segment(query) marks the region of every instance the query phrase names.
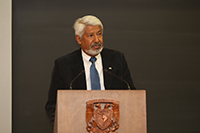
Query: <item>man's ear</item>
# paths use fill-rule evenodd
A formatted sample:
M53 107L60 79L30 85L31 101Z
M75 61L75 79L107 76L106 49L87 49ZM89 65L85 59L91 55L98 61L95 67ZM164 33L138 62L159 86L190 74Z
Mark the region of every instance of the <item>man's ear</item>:
M77 35L75 37L78 44L81 44L81 37Z

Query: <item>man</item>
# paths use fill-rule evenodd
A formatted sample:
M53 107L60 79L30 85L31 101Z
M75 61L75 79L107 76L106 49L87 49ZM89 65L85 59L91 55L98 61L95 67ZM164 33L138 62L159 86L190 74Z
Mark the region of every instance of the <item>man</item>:
M123 54L117 51L103 48L103 26L100 20L94 16L89 15L83 17L76 20L74 24L75 36L77 42L82 48L59 58L55 61L55 65L53 70L52 75L51 83L48 96L48 100L45 108L50 119L52 124L54 123L55 109L56 104L57 90L62 89L85 90L92 90L96 89L101 90L131 89L135 89L132 80L125 58ZM93 58L95 60L92 62Z

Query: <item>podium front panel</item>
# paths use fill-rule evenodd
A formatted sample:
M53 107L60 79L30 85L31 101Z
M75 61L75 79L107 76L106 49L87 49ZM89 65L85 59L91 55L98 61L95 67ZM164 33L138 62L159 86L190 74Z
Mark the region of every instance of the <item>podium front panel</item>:
M108 90L102 91L96 90L98 91L92 90L93 91L81 90L59 90L57 94L57 101L55 121L54 128L54 133L89 133L86 129L87 124L86 123L86 101L94 99L111 99L119 101L120 108L119 129L115 132L122 133L147 133L146 99L146 91L144 90Z

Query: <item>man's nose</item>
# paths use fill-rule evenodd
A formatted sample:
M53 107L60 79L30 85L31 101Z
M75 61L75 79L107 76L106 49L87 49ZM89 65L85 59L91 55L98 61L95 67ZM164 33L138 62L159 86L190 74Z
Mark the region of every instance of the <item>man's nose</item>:
M94 37L94 42L99 42L99 38L96 34Z

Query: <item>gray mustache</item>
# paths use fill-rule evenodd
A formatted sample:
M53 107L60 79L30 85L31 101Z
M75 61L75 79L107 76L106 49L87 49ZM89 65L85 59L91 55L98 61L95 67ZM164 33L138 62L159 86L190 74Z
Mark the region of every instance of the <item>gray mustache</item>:
M95 43L90 46L92 47L97 46L101 46L103 45L99 42L100 43Z

